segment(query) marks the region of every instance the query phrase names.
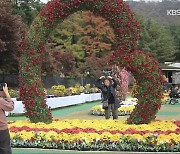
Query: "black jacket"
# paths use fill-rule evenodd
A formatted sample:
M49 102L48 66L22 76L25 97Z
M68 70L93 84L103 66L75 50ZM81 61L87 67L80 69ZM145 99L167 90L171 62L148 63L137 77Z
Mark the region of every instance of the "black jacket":
M98 79L96 83L96 86L101 90L102 94L102 100L108 100L109 95L108 97L108 91L107 86L106 86L103 84L101 79ZM114 84L110 85L109 89L110 87L110 91L114 98L115 107L120 107L120 103L117 99L116 96L115 89L117 86L117 84L115 80L113 78L112 81L113 79L113 83Z

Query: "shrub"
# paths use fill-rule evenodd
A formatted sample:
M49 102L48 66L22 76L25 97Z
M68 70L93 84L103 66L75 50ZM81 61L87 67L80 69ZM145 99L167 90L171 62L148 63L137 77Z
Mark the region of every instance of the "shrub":
M55 86L52 86L53 92L54 90L54 95L59 96L60 96L60 97L65 95L66 91L66 87L63 85L59 85Z
M19 96L19 91L17 90L9 89L9 93L11 97L18 98Z

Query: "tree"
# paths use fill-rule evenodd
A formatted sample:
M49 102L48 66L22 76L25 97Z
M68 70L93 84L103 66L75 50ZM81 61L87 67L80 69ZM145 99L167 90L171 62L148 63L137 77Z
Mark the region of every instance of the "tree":
M58 66L58 62L55 62L55 59L52 54L53 52L51 48L48 47L50 46L46 46L45 51L45 52L42 65L42 73L44 76L49 75L47 76L52 76L56 74L59 74Z
M167 26L167 29L170 30L171 34L174 39L175 44L177 48L177 52L175 54L175 58L176 56L175 60L179 62L180 62L180 25L173 25L175 24Z
M12 0L13 4L14 4L13 9L13 13L16 14L17 14L21 16L24 23L28 26L30 26L32 22L36 16L40 11L40 10L43 5L43 3L39 0Z
M84 21L85 21L85 25L83 29L83 48L85 53L85 57L84 62L82 62L80 66L80 71L82 75L86 72L88 72L90 77L99 77L105 69L106 70L111 69L109 63L108 65L110 55L112 54L112 46L115 40L115 36L113 31L109 24L106 20L101 17L97 17L92 14L91 12L87 11L86 12L82 12Z
M112 29L109 25L108 21L107 21L101 17L97 17L92 14L91 12L87 11L88 12L83 12L83 16L85 23L85 25L83 33L83 37L84 49L86 57L92 55L90 54L94 53L99 57L106 57L107 53L109 53L112 49L112 45L113 45L115 41L115 37L114 33Z
M173 39L169 31L164 28L164 27L149 19L148 20L142 19L140 21L141 27L141 31L140 38L138 44L138 49L151 53L159 62L172 61L173 61L175 57L174 55L176 51L175 45L174 44Z
M108 59L107 57L103 58L98 58L95 54L94 52L93 54L92 54L88 57L85 58L84 63L81 63L79 67L80 71L80 73L90 77L98 77L102 75L103 75L103 71L106 70L112 69L111 68L110 64L109 66L108 63Z
M75 56L77 60L77 61L81 61L84 57L84 52L83 48L82 39L83 26L84 22L82 17L82 13L80 12L76 12L78 13L75 13L68 18L64 20L61 24L59 24L55 30L51 35L49 39L50 44L54 44L54 48L63 51L71 51Z
M56 50L52 51L52 56L54 57L54 61L53 62L57 64L58 73L59 71L61 75L62 76L75 76L77 73L75 66L76 64L75 57L72 52L64 51L63 51Z
M75 57L72 52L65 51L61 51L57 49L52 49L48 46L46 46L45 53L45 57L43 61L42 68L43 75L48 75L52 76L56 74L60 75L61 77L74 76L78 76L78 72L76 68L76 62Z
M99 57L102 57L108 53L108 51L111 51L111 47L114 42L115 36L113 31L111 27L109 26L107 21L101 17L97 17L92 14L92 13L88 11L84 11L82 12L78 12L72 15L61 23L52 34L50 37L51 43L57 44L55 46L55 48L64 51L69 51L73 52L77 59L82 59L92 54L92 53L96 53Z
M13 15L12 12L12 8L10 4L4 1L1 1L0 4L0 67L0 72L7 73L17 73L18 71L18 63L19 51L18 53L20 43L22 38L25 34L25 29L24 25L21 20L21 18L17 15Z
M114 41L115 36L112 29L111 28L108 24L108 22L101 17L94 16L91 12L85 11L81 12L78 12L72 15L59 25L57 27L50 37L49 41L50 43L49 44L54 46L54 48L59 50L62 51L68 51L72 52L76 59L76 68L79 69L82 74L88 70L90 69L89 73L93 73L89 76L97 75L92 69L95 69L97 71L99 67L102 72L102 66L106 67L105 65L99 66L98 62L100 61L99 59L102 58L102 61L106 60L106 64L108 63L108 59L107 58L108 54L107 53L111 52ZM99 61L96 63L94 63L95 59ZM93 64L98 64L96 66ZM93 68L91 69L90 68L91 66Z

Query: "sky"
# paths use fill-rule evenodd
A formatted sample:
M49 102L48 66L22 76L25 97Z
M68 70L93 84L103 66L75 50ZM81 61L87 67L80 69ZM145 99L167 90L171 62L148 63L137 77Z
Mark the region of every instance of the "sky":
M44 3L46 3L50 0L40 0ZM161 0L144 0L147 1L163 1ZM139 0L132 0L135 1L141 1Z

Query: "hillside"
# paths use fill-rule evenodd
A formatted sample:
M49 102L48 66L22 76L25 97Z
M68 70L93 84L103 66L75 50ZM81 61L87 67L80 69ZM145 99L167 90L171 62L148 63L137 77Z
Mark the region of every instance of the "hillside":
M167 10L179 10L180 12L180 1L175 1L177 0L171 1L164 0L163 2L147 2L139 1L141 2L129 1L127 2L130 6L133 11L140 15L145 17L146 18L150 18L158 22L158 23L166 25L167 24L180 24L180 13L179 11L179 15L167 15Z

